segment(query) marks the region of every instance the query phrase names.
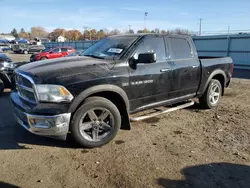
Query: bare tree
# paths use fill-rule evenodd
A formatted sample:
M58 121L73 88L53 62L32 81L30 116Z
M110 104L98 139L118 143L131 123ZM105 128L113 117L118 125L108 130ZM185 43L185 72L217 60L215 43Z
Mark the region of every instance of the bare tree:
M43 38L48 36L48 32L42 27L38 26L34 27L32 27L31 30L31 37L33 38L38 37Z

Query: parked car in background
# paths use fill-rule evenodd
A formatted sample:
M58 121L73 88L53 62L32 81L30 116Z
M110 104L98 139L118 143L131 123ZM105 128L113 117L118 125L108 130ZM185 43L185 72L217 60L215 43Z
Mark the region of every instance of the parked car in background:
M15 68L15 66L11 59L5 54L4 53L0 53L0 94L2 94L4 90L4 88L12 88L13 72Z
M39 53L31 55L30 60L31 62L36 61L48 59L58 58L67 56L71 53L75 52L75 49L71 47L55 47L57 48L47 49L46 49Z
M40 52L45 49L45 46L43 45L38 45L22 44L16 44L12 45L12 48L13 52L26 54L31 53Z
M67 55L67 57L78 56L84 52L84 50L78 50L76 51L75 51Z

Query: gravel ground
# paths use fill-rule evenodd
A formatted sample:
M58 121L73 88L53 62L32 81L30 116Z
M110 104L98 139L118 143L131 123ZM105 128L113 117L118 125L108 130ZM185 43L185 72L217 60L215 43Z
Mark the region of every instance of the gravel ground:
M15 122L9 101L9 95L8 91L0 99L0 187L14 186L27 188L40 187L106 187L110 188L117 187L135 187L198 188L250 188L250 182L250 96L250 80L233 79L231 86L226 91L218 108L214 110L198 110L196 106L157 117L142 122L132 123L132 131L121 130L114 141L100 148L90 149L79 148L69 139L64 142L33 135L25 131Z
M15 62L21 62L26 61L27 63L30 59L31 54L18 54L13 52L9 52L5 54L7 55Z

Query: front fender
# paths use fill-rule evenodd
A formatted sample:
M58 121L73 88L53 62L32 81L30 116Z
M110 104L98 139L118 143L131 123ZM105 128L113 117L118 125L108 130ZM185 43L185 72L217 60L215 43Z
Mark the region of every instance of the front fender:
M11 80L8 75L4 72L0 72L0 78L3 82L6 88L12 88L12 84Z
M120 95L124 101L127 109L127 111L128 113L130 108L129 105L129 101L127 95L123 89L115 85L106 84L104 85L99 85L91 87L87 89L82 92L75 98L74 99L71 104L69 110L70 113L75 112L79 105L88 97L96 93L103 92L114 92Z

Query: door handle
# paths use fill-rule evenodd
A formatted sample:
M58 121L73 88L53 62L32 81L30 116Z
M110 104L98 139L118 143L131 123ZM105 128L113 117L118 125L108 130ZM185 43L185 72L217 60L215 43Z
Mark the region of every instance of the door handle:
M197 65L193 65L192 68L197 68L198 66Z
M169 68L164 68L160 69L160 72L166 72L172 70Z

